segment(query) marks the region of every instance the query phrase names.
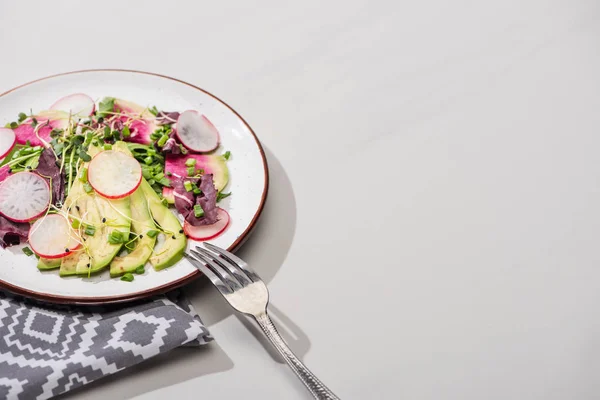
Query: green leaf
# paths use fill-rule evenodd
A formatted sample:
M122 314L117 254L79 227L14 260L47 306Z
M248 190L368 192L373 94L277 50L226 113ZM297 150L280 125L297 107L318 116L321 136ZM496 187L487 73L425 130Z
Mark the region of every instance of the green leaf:
M73 229L79 229L80 225L80 221L77 219L73 219L72 223L71 225Z
M197 160L194 158L188 158L185 162L186 167L194 167L196 164Z
M154 238L158 235L159 231L155 230L148 230L150 231L146 232L146 235L150 237L150 238Z
M31 256L35 253L28 247L24 247L22 250L23 253L28 256Z
M92 158L91 157L85 150L81 149L79 152L79 156L84 162L88 162L91 161Z
M135 269L135 273L138 274L143 274L145 273L145 269L143 265Z
M231 192L227 193L218 192L216 201L219 202L225 198L229 197L232 193Z
M190 176L194 176L196 173L195 167L188 167L187 170L187 175Z
M16 129L19 125L18 123L14 122L10 122L9 127L13 129Z
M125 126L124 126L122 130L123 137L129 137L130 135L130 131L129 127Z
M105 149L103 150L110 150L112 149L112 145L110 144L104 144L103 148Z
M116 98L106 97L99 103L99 108L97 114L97 116L101 117L105 117L114 110L114 105L115 99Z
M191 192L193 190L193 186L191 182L189 181L185 181L184 183L184 187L187 192Z
M111 137L111 130L109 126L105 126L103 134L104 134L104 139L110 139Z
M122 281L131 282L134 280L134 275L131 273L126 273L120 278Z
M87 182L88 180L88 169L84 167L84 168L81 169L79 173L78 178L81 182Z
M27 117L28 116L24 113L22 112L18 114L18 122L20 123L24 121Z
M153 106L148 109L150 113L154 115L155 116L157 116L159 112L159 110L155 107L157 106Z
M225 160L229 160L230 156L231 156L231 152L230 151L226 151L223 155L223 157Z

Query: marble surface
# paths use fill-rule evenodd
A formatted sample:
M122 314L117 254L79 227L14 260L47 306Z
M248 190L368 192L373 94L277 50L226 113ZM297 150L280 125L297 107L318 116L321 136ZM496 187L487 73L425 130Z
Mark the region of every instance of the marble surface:
M108 67L154 71L197 84L224 99L246 118L266 147L272 175L270 196L260 226L240 252L269 283L274 315L281 323L293 349L342 399L594 399L600 391L597 372L600 367L600 211L600 132L600 3L594 0L416 1L192 1L19 1L0 1L0 92L45 75L71 70ZM62 397L66 399L306 399L307 394L286 366L275 360L252 325L231 313L212 288L199 281L186 288L218 341L205 349L181 349Z

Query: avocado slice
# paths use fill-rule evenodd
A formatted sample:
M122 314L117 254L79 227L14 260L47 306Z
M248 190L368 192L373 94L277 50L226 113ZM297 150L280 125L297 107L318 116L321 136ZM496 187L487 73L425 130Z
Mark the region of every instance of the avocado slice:
M157 229L149 211L147 200L141 188L139 188L130 196L131 218L131 229L135 234L140 235L136 246L131 253L122 257L116 256L110 264L110 273L111 277L119 276L127 272L134 272L139 266L144 266L152 254L156 241L156 236L152 237L148 236L146 232Z
M80 249L68 255L61 259L59 274L61 276L66 276L77 275L77 268L86 268L90 262L89 256L84 249Z
M164 205L163 205L159 196L143 177L139 188L145 197L146 204L154 220L165 231L163 244L158 244L149 260L154 269L158 271L171 266L178 262L182 257L187 244L187 239L182 230L181 224L175 215ZM121 151L131 155L127 143L120 141L113 145L114 150Z
M157 271L171 266L178 262L182 257L187 244L187 239L182 230L181 224L177 218L167 207L163 205L159 197L145 179L142 179L140 187L146 197L149 208L153 218L160 226L165 233L165 239L163 244L156 249L150 258L150 262Z
M131 214L129 197L113 200L106 199L92 192L86 194L82 182L76 179L71 188L65 204L74 216L81 217L84 223L89 223L95 227L94 235L83 234L84 246L83 250L63 258L61 265L60 276L75 275L88 275L99 271L106 267L118 253L122 245L109 243L107 238L114 231L120 231L125 237L129 237ZM91 146L88 152L92 156L100 152L99 148ZM82 167L88 167L86 162Z
M55 259L39 258L37 266L38 269L42 271L55 269L60 267L61 265L61 259L59 258Z

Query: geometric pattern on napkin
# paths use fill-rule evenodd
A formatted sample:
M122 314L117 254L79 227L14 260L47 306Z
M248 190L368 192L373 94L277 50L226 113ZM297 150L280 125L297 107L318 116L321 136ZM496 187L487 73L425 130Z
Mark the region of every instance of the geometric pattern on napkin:
M147 301L125 306L97 307L73 307L46 305L19 297L11 296L0 292L0 399L47 399L128 367L182 345L199 346L212 340L210 334L189 302L177 292Z

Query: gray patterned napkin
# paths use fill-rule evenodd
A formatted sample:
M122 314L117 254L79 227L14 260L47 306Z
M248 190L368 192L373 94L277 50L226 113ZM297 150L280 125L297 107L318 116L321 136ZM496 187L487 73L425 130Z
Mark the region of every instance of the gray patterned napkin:
M43 304L0 292L0 399L47 399L128 367L159 354L183 345L198 346L213 340L210 334L189 302L177 292L147 301L123 306L75 308Z

